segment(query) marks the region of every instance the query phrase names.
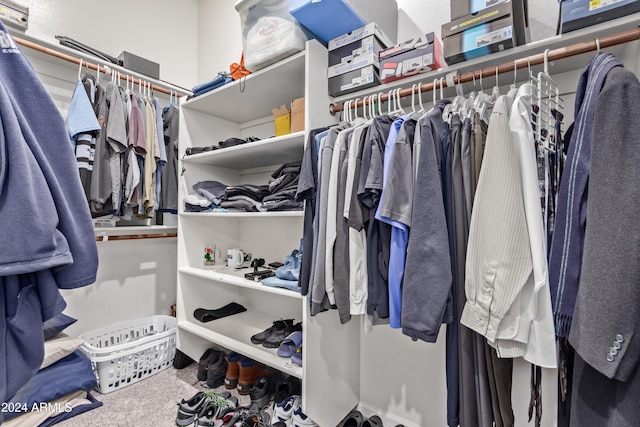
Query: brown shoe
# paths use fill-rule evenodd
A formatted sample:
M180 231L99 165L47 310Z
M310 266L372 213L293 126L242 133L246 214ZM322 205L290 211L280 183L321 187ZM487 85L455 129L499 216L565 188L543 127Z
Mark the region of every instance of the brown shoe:
M239 376L237 384L238 392L241 395L247 395L257 379L261 376L267 373L266 369L259 363L249 358L244 357L238 362L239 366Z
M231 352L226 355L227 365L228 365L224 382L226 389L233 389L237 387L238 381L240 374L240 361L243 357L239 353Z

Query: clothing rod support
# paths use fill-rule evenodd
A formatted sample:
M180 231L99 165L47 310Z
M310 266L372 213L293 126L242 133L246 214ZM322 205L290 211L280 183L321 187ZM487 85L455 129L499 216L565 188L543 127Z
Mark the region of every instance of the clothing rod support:
M17 43L26 47L70 62L80 65L81 61L83 65L91 69L107 74L108 72L107 67L111 68L111 65L102 66L89 62L83 58L81 59L43 46L34 42L12 35L13 40ZM178 97L190 94L190 92L176 88L167 89L164 87L151 84L151 88L156 91L168 94L176 93ZM119 79L131 81L136 84L144 84L145 80L142 78L136 78L130 75L120 72Z
M465 73L454 77L454 84L466 83L482 77L489 77L505 73L513 72L519 69L537 65L544 64L546 55L548 61L553 61L563 59L613 46L619 45L640 39L640 28L634 29L604 37L551 50L531 56L517 59L517 60ZM357 108L368 104L368 96L360 100L352 103L351 108ZM343 110L344 102L342 105L330 104L330 113L333 115ZM399 91L399 97L405 97L410 96L414 92L414 88L405 88ZM419 90L423 93L434 89L434 83L427 83L420 86ZM382 94L379 98L378 102L383 102L388 100L388 94ZM443 80L444 87L448 87L447 83Z

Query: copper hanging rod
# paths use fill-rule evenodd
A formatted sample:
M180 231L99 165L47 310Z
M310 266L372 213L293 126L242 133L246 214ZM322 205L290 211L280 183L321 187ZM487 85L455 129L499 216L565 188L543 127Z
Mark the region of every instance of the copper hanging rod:
M96 236L96 241L100 242L104 241L121 240L136 240L141 239L164 238L173 238L177 237L177 233L162 233L160 234L143 234L121 235L112 235Z
M607 36L547 51L547 62L563 59L609 47L626 43L640 39L640 28L636 28L630 30ZM455 76L454 79L455 84L470 82L481 78L495 76L497 68L498 74L508 73L523 68L538 65L544 63L544 53L539 53L528 57L520 58L514 61L480 69ZM399 97L404 97L411 96L412 93L417 93L417 88L406 88L399 91ZM351 108L355 108L368 105L368 98L365 98L352 103ZM420 85L420 92L427 92L433 90L434 82ZM341 105L330 105L330 112L332 115L343 110L344 103ZM382 94L376 101L383 102L388 100L389 94ZM447 87L446 81L442 80L443 87ZM440 82L438 82L436 87L440 88Z
M70 62L80 65L81 59L65 53L43 46L39 44L22 38L18 36L12 35L13 40L17 43L26 47ZM172 94L171 90L179 97L189 93L183 89L172 89L170 90L163 87L152 84L151 85L152 90L168 94ZM106 67L91 63L82 58L83 67L85 65L90 69L99 71L106 74L108 71ZM120 79L130 81L135 84L144 85L145 81L141 78L136 78L130 75L121 73Z

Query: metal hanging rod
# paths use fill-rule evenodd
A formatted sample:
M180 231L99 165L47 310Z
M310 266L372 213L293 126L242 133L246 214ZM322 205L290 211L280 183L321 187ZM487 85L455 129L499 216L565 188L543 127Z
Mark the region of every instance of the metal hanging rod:
M636 28L627 31L551 50L547 51L547 61L553 61L563 59L582 54L626 43L640 39L640 28ZM543 64L545 60L545 53L540 53L535 55L518 59L513 61L457 75L453 78L455 84L470 82L481 78L494 76L498 74L508 73L523 68ZM398 90L394 96L405 97L417 92L417 87ZM365 98L352 102L350 108L362 107L369 104L367 96ZM341 105L331 104L329 108L332 115L342 111L345 103ZM427 92L434 89L434 82L423 84L419 87L420 92ZM388 100L389 94L381 94L374 102L383 102ZM442 87L448 87L447 83L442 79ZM435 86L440 88L440 80Z
M104 235L96 236L95 238L97 242L101 242L119 240L137 240L142 239L165 238L173 238L177 237L177 233L163 233L161 234L143 234L121 235Z
M80 65L81 61L83 66L86 66L90 69L98 71L107 74L109 69L113 71L119 71L115 69L116 65L112 68L111 65L103 66L86 61L83 57L82 59L73 56L22 38L18 36L12 35L12 39L17 43L21 45L40 52ZM190 94L190 92L184 89L173 87L169 89L152 83L150 89L167 94L175 94L179 97ZM129 81L135 84L143 85L148 81L141 78L137 78L124 72L119 75L120 79Z

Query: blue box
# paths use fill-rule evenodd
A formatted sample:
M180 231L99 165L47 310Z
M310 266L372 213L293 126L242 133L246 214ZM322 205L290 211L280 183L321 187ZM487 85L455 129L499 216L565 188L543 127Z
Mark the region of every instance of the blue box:
M561 2L560 9L560 33L565 33L635 13L640 12L640 0L566 0Z
M317 38L327 43L331 40L362 27L371 22L376 22L395 44L397 29L397 22L398 8L395 0L374 1L370 0L289 0L289 11L300 23L314 33Z

